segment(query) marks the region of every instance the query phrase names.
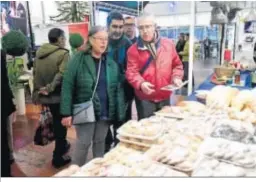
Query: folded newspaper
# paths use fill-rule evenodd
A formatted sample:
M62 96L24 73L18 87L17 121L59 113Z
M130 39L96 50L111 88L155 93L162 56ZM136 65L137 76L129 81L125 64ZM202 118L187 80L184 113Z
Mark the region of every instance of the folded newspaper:
M183 82L178 88L176 85L168 85L164 87L161 88L161 90L173 91L178 90L185 86L187 83L188 85L188 81Z

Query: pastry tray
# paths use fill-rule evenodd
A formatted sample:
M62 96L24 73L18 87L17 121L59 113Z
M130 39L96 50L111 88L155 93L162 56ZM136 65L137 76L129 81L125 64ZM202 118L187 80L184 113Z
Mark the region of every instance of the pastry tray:
M218 161L234 165L240 167L252 169L250 168L256 168L256 158L254 164L252 165L248 165L240 164L239 162L231 161L224 159L219 158L211 156L209 156L206 154L205 153L205 147L206 149L209 145L209 143L212 143L211 140L220 140L220 142L222 141L228 143L232 145L232 142L234 145L234 143L238 144L242 146L246 146L246 145L253 149L253 151L255 151L256 153L256 146L254 146L250 144L246 144L234 141L230 141L225 139L220 138L216 138L208 137L203 143L200 147L198 151L198 154L204 156L205 158L218 160Z
M126 137L139 139L146 140L155 140L157 139L163 134L164 130L164 126L162 122L161 123L161 127L159 131L157 132L158 134L154 136L150 137L147 136L137 135L127 133L122 130L122 127L120 127L117 131L117 133L121 136Z
M153 145L155 144L152 144L152 145L139 142L137 142L125 139L120 135L117 135L117 140L118 138L121 142L125 143L132 144L143 147L148 147L149 148Z
M214 158L204 155L200 155L200 157L199 155L194 165L194 171L196 171L199 167L200 169L200 166L202 162L202 161L207 160L215 160L219 162L220 163L224 163L235 166L241 168L245 169L247 171L256 171L256 168L247 168L240 165L236 165L233 163L227 162ZM195 174L194 176L192 172L192 176L197 177ZM217 176L220 177L225 177L223 176ZM209 176L204 176L207 177Z
M172 169L182 172L187 173L185 174L190 174L193 170L194 168L194 164L193 167L185 169L186 168L179 167L174 165L159 161L157 161L153 160L156 162L167 166L171 168ZM147 156L148 155L147 152L143 155ZM188 160L185 159L183 162L187 162Z
M188 116L181 114L167 113L156 112L154 113L157 117L158 116L169 118L174 118L180 120L186 119Z

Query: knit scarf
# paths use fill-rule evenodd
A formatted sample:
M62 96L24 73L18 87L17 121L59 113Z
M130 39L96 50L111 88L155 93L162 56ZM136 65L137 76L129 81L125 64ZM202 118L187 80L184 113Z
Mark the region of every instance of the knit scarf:
M146 46L148 50L149 50L151 54L154 59L155 60L157 56L157 47L156 45L160 39L160 37L157 31L156 31L154 39L150 42L147 42L143 41L144 46Z

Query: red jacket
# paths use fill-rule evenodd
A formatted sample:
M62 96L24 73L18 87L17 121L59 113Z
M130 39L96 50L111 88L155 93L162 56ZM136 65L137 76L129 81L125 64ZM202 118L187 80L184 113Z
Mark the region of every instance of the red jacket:
M134 87L136 96L142 100L148 100L156 102L159 102L170 98L171 91L165 91L159 90L163 87L172 84L173 78L178 78L182 79L184 74L183 67L182 63L176 51L174 43L169 39L165 38L161 38L157 48L157 59L152 61L148 67L141 76L140 71L146 63L150 56L150 51L144 48L142 42L138 40L138 42L132 45L127 52L127 56L128 60L127 65L126 77L129 83ZM141 90L141 84L146 81L149 82L155 86L156 91L150 95L144 94Z

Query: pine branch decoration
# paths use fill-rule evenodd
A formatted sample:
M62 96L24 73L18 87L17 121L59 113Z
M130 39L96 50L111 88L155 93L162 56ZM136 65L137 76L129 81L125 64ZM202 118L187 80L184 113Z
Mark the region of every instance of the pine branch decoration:
M57 22L65 22L72 23L79 22L83 21L83 20L85 16L90 14L90 9L89 5L87 1L63 1L65 2L56 1L55 3L57 4L58 8L59 14L55 16L50 16L50 19Z

